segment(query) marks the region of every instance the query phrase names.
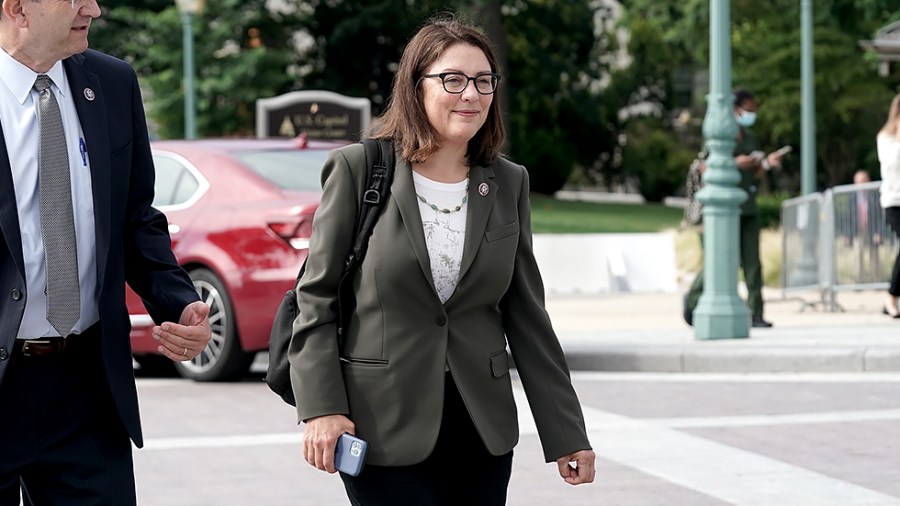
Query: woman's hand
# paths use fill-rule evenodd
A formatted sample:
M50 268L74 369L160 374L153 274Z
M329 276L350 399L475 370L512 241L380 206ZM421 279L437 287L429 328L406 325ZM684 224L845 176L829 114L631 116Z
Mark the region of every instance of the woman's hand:
M307 420L304 435L303 454L306 461L314 467L332 474L336 472L334 464L335 450L339 436L346 432L355 436L355 425L345 415L325 415Z
M595 473L595 453L591 450L582 450L557 459L558 468L561 476L568 484L575 485L594 482Z

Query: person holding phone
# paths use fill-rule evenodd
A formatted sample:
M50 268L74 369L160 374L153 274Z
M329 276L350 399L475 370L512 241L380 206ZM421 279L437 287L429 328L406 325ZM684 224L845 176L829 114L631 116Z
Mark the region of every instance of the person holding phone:
M880 191L880 205L884 208L886 221L900 239L900 93L892 99L887 121L877 135L877 153L880 165L881 182ZM898 297L900 297L900 252L898 252L893 268L884 304L883 312L893 318L900 318L900 308L898 308Z
M740 186L747 194L747 198L741 206L739 239L740 262L748 292L747 302L751 312L751 327L764 328L772 327L772 323L763 318L762 277L762 269L759 252L759 241L761 230L761 222L756 198L757 190L757 178L766 171L780 167L784 155L791 149L787 146L768 154L761 150L758 140L752 128L756 121L757 107L756 98L749 90L737 87L734 91L733 112L739 127L737 142L734 150L735 160L741 176ZM688 325L692 325L694 310L703 291L703 272L701 269L684 299L683 317Z
M403 50L386 112L372 123L371 137L392 139L397 159L389 199L374 228L353 289L355 301L342 348L336 339L334 306L345 255L349 250L365 175L364 149L359 143L334 150L323 168L324 192L314 222L308 260L297 290L300 310L290 347L291 376L299 420L305 423L303 453L309 464L333 474L335 447L343 432L367 442L366 462L358 476L339 474L352 504L505 505L513 454L519 435L508 346L531 407L547 463L553 462L562 479L573 486L594 481L595 463L580 404L572 385L566 361L544 305L544 288L532 249L529 177L526 169L499 155L505 134L500 112L501 68L491 42L481 31L450 16L427 21Z

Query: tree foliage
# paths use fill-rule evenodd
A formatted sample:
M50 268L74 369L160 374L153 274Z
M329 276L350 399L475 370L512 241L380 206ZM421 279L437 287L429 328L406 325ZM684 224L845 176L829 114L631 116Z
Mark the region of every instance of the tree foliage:
M513 2L516 8L509 9L504 21L509 47L509 88L510 94L509 133L514 158L530 167L532 188L541 193L552 193L561 188L577 163L590 164L598 157L604 145L610 142L603 137L604 116L598 92L591 87L604 69L598 65L597 40L594 31L594 9L587 3L560 1Z
M211 0L195 22L196 85L198 129L200 136L246 134L253 132L254 100L298 89L326 89L347 95L371 98L375 115L383 110L402 49L420 24L434 14L450 9L466 18L481 21L497 47L505 66L501 109L506 112L510 156L531 169L534 190L550 194L564 184L575 163L593 163L608 142L593 142L604 127L598 104L599 94L589 86L598 76L593 15L596 9L587 3L558 0L459 0L453 1L337 0L285 1L283 12L273 13L265 0ZM94 46L133 62L150 89L150 113L163 137L183 136L183 114L181 30L179 15L173 5L158 1L118 2L110 2L95 31Z
M884 122L890 97L898 91L899 77L879 78L873 63L858 46L858 40L871 38L877 29L900 17L900 10L894 0L828 0L814 2L814 50L818 184L822 187L848 183L855 169L864 168L877 173L874 135ZM731 4L733 84L750 88L758 97L759 117L756 129L764 146L770 150L789 143L799 154L801 98L800 62L801 49L800 6L796 0L771 0L763 4L755 0L733 0ZM708 1L657 2L653 0L631 0L626 2L626 22L635 24L645 20L671 50L671 60L675 65L684 64L699 72L708 66ZM785 183L794 191L799 183L798 156L787 160ZM653 74L669 80L673 69L660 68Z
M703 117L709 42L709 0L623 0L618 26L614 4L604 1L522 0L207 0L205 11L194 19L198 132L201 136L250 135L254 130L255 100L299 89L325 89L372 100L374 115L383 111L402 49L421 22L446 9L481 24L495 43L503 63L501 105L510 138L506 149L512 159L529 167L533 190L549 194L563 186L575 168L583 178L610 183L638 179L648 197L659 198L680 184L679 164L700 148L699 119ZM856 42L871 38L877 29L900 17L896 0L823 0L814 2L815 25L816 115L819 184L825 186L847 182L850 172L861 167L876 171L873 135L883 123L889 97L900 89L900 76L879 78L872 57L865 55ZM732 0L733 83L748 87L759 96L760 112L757 133L770 150L789 143L800 153L800 12L797 0ZM108 0L92 34L92 46L133 62L146 89L149 112L163 138L183 136L183 96L182 21L171 0ZM781 189L795 190L799 180L797 155L788 160Z
M492 39L504 63L501 98L509 136L508 149L513 159L530 167L533 190L550 194L562 186L576 163L591 163L600 154L593 137L599 129L596 110L597 94L590 91L587 84L598 76L593 61L596 40L593 19L595 9L586 3L561 0L529 1L474 0L401 2L391 1L314 1L309 2L314 12L309 29L315 42L313 71L303 79L306 86L339 90L343 93L370 98L377 113L381 111L389 94L394 71L403 48L418 26L429 17L449 8L466 19L479 20Z
M296 80L298 71L295 67L298 55L294 37L304 17L299 7L288 6L284 11L273 11L267 8L267 0L216 0L207 3L206 9L193 19L197 129L200 136L223 135L248 135L254 132L255 101L259 98L273 96L289 91ZM105 3L106 12L98 21L92 39L92 46L128 60L133 64L148 88L149 113L158 126L160 137L183 137L183 81L182 18L172 2L151 0L140 2L121 1Z

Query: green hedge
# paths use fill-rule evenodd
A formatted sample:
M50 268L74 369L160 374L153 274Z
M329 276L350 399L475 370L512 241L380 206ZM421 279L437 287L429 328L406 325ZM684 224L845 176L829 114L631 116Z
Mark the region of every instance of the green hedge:
M782 202L787 199L792 198L787 192L776 192L757 196L757 201L760 213L761 222L763 228L776 228L780 227L781 209Z
M678 145L672 133L653 119L634 120L627 128L627 142L622 151L622 162L623 172L637 178L642 196L649 202L660 202L666 197L679 194L683 191L685 180L690 164L696 155L695 151Z

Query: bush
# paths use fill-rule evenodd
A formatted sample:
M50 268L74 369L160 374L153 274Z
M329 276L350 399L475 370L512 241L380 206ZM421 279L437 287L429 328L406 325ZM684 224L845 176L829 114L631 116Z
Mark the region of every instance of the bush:
M557 129L535 129L526 136L517 137L512 140L515 151L513 160L526 166L529 174L531 191L546 195L551 195L562 188L571 173L576 162L575 157L575 149L568 140L564 131Z
M638 179L641 193L647 201L658 202L681 191L684 186L686 175L696 151L683 148L677 145L671 133L654 119L635 120L627 127L627 142L623 150L622 159L623 172L633 175Z
M759 209L761 224L762 228L776 228L780 227L781 207L784 200L792 197L786 192L776 192L757 196L757 202Z

